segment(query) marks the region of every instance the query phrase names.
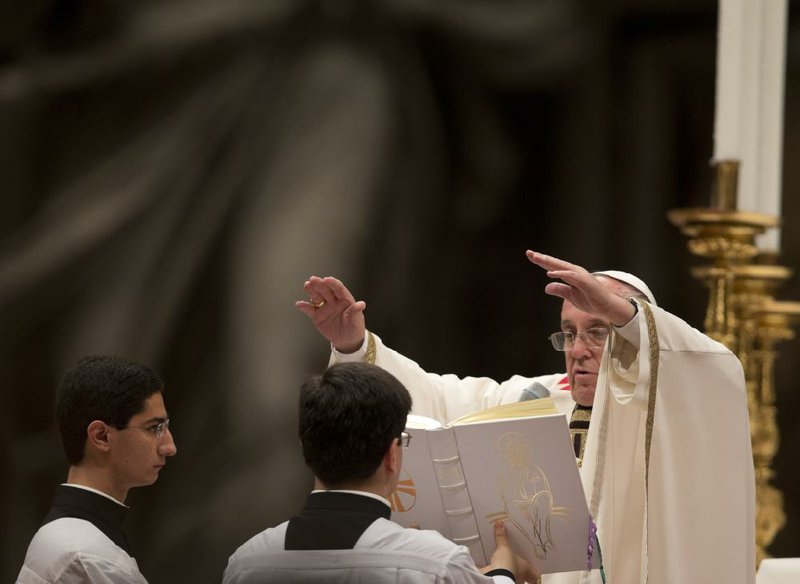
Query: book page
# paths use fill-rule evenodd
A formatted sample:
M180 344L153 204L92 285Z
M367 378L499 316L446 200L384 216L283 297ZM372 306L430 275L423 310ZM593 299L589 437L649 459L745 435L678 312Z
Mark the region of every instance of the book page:
M449 425L451 426L504 419L510 419L523 417L527 418L546 415L558 414L559 412L551 397L539 398L539 399L508 403L474 413L465 415L452 421Z
M461 425L454 427L462 465L486 559L494 550L493 523L499 519L505 520L508 537L513 549L544 573L587 569L590 518L571 443L566 418L562 413L531 418Z

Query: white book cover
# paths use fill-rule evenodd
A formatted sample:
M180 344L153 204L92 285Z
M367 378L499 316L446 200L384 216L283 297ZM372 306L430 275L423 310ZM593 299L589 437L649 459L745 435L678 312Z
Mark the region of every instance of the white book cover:
M487 565L495 546L493 524L500 519L505 520L508 537L514 551L524 557L543 573L584 570L590 561L589 542L592 533L588 509L572 447L566 417L557 413L549 399L538 400L494 408L454 422L450 427L441 427L433 420L409 415L407 430L412 436L411 444L405 452L400 481L392 499L392 519L403 525L436 530L446 537L469 548L477 565ZM592 565L598 565L597 557L591 557Z

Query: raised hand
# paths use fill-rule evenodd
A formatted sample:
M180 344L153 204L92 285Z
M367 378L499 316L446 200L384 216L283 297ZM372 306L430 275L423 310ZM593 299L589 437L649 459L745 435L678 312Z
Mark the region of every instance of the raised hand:
M633 306L621 296L615 293L614 289L581 267L563 260L550 256L529 250L525 253L531 262L546 270L548 277L562 281L549 283L545 288L545 293L565 299L582 311L592 314L617 326L621 326L629 322L635 313Z
M303 285L309 300L296 301L295 306L310 318L320 333L340 352L349 353L356 351L363 343L366 329L363 312L366 307L365 301L356 301L350 291L337 278L312 276Z

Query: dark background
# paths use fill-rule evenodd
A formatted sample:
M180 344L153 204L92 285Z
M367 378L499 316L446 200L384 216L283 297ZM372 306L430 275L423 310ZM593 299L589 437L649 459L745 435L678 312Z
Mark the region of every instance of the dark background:
M686 252L686 239L666 219L667 209L708 205L710 192L716 46L715 0L514 0L228 1L32 0L0 3L0 371L5 399L0 414L0 580L11 581L66 469L52 417L53 391L63 370L85 353L115 353L150 364L164 376L178 450L155 486L131 491L128 529L141 569L151 583L219 582L229 554L253 533L288 518L312 487L295 439L296 393L304 377L325 367L329 348L292 302L303 297L302 282L311 274L339 276L367 304L367 324L388 343L432 371L506 377L562 371L561 356L550 350L545 336L557 327L559 303L541 293L546 278L523 257L528 248L570 259L590 269L622 268L644 277L663 306L701 328L707 296L688 269L703 262ZM782 343L776 371L781 445L774 464L789 520L770 550L776 557L800 556L798 340ZM800 258L800 167L800 20L792 0L787 61L783 205L782 264L797 268ZM781 289L780 299L800 300L797 276Z

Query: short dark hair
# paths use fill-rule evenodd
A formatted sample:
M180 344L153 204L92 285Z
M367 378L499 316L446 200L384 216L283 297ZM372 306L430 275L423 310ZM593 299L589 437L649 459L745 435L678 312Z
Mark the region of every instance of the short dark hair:
M398 379L378 366L364 363L342 363L331 366L323 374L310 377L301 388L299 403L299 434L306 463L326 486L334 487L367 479L377 470L385 453L393 441L403 432L411 405L411 395Z
M87 428L92 421L99 420L111 425L125 426L134 415L143 411L145 402L152 394L164 392L164 383L154 371L143 365L119 357L94 355L81 358L63 377L56 391L55 413L67 461L71 465L79 464L84 459Z

